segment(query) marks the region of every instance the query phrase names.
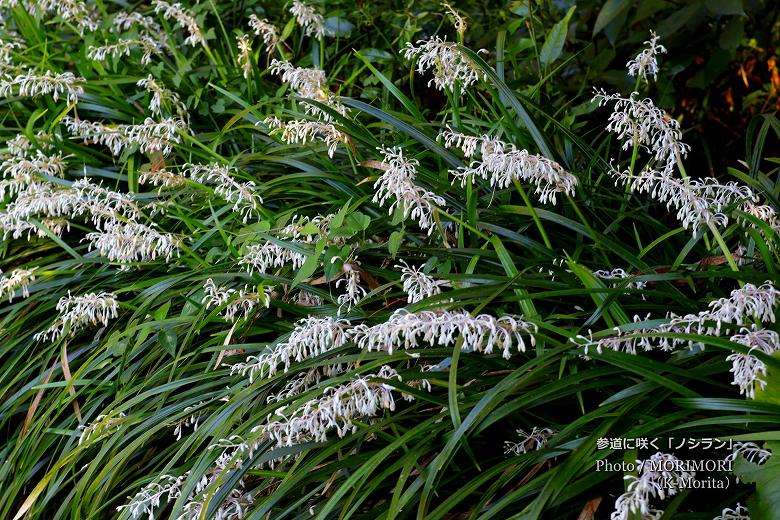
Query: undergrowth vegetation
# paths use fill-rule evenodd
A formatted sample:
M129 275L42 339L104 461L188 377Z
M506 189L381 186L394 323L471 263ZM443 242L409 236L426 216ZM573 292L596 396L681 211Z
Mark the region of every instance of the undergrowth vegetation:
M297 518L556 519L779 518L780 348L776 326L780 235L777 144L780 123L773 114L758 115L744 135L745 157L720 157L708 166L690 159L707 136L690 139L685 117L674 116L673 64L680 63L665 38L685 29L670 22L681 13L608 1L603 7L491 2L220 2L128 4L94 1L3 0L0 60L2 274L0 278L0 518L71 519L116 518L234 519ZM706 16L736 53L748 17L729 2L691 2L686 16ZM726 461L715 469L685 465L688 460ZM670 17L655 28L659 10Z

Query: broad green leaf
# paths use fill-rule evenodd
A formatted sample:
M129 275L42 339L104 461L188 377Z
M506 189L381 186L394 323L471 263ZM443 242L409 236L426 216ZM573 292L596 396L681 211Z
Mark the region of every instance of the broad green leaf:
M630 8L631 3L623 0L607 0L599 12L592 33L594 36L599 32L617 17L626 10Z
M562 20L556 23L553 27L547 34L544 44L542 47L539 58L542 63L546 65L550 64L560 56L567 36L570 20L577 6L573 5L568 11Z
M748 500L748 509L752 518L759 518L763 520L780 520L780 454L780 441L768 441L764 447L772 452L772 456L761 465L748 461L741 455L736 458L733 465L733 472L744 482L756 484L756 494Z

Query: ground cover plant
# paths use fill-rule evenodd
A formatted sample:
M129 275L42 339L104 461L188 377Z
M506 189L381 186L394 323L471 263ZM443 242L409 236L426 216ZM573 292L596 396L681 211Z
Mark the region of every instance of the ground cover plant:
M427 2L249 2L149 3L0 0L1 239L0 311L0 518L72 519L89 518L259 519L304 518L556 519L779 518L780 349L775 313L778 302L778 120L771 110L779 88L772 74L735 110L744 121L738 157L731 139L717 159L705 133L690 137L706 115L679 109L679 98L711 102L688 91L727 81L728 59L772 54L747 34L777 35L777 12L762 2L623 3ZM710 31L718 38L706 67L680 56L680 39Z

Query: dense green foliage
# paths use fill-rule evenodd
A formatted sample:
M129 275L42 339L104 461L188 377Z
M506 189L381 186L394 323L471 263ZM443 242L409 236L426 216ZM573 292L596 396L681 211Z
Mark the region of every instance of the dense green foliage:
M189 32L147 5L60 3L3 1L3 82L29 71L71 72L84 79L77 103L61 95L23 96L13 84L0 99L3 177L12 181L13 139L24 135L30 158L63 153L65 168L34 173L35 182L67 191L82 176L130 198L142 214L130 219L180 239L178 254L120 263L95 248L87 235L104 229L84 210L60 233L37 211L20 237L4 226L0 252L2 274L35 267L27 298L19 285L0 297L0 518L72 519L130 517L131 509L116 510L164 475L180 478L180 494L163 496L155 518L213 518L240 487L241 518L419 518L434 519L578 518L608 518L625 487L623 472L595 470L597 460L634 461L652 452L596 447L601 438L661 438L661 450L685 459L690 452L669 450L665 439L730 437L759 443L778 440L780 359L764 353L755 354L768 368L766 389L747 399L734 384L727 355L750 350L728 339L746 325L776 327L755 315L741 323L723 323L722 333L654 329L674 315L696 314L740 287L778 281L780 233L776 218L749 216L740 198L718 209L728 220L684 229L675 209L617 181L615 171L639 172L655 164L652 153L605 130L610 110L592 101L594 86L627 95L636 88L690 129L707 117L703 100L692 115L680 110L679 99L727 80L735 57L778 36L772 3L670 2L584 2L576 7L543 2L452 2L470 26L458 35L453 15L437 2L320 2L331 35L308 37L283 2L203 2L188 6L206 39L189 45ZM307 316L343 318L353 325L381 325L401 308L521 317L536 328L534 345L524 333L525 351L461 352L465 337L449 342L435 338L416 349L372 352L349 341L254 378L230 367L279 346ZM402 377L368 380L396 387L394 408L353 419L342 436L332 427L324 441L311 438L282 448L256 428L352 380L378 373L385 365ZM577 179L574 189L542 203L533 183L515 180L497 188L485 180L462 185L451 173L472 161L438 135L447 128L473 136L488 135L557 162ZM682 135L692 154L674 165L692 178L710 176L749 187L764 207L780 209L776 150L780 121L765 112L744 128L744 156L723 156L706 147L708 133ZM712 518L725 508L747 503L755 518L778 518L778 466L774 456L760 466L738 457L746 476L727 490L687 490L652 504L670 518ZM431 229L375 200L375 183L389 167L380 147L397 147L417 162L415 185L444 198L432 211ZM480 81L441 91L400 52L406 44L439 35L454 43ZM116 154L98 141L116 129L106 126L90 139L78 138L68 126L77 120L140 126L146 117L182 120L168 151L127 141ZM58 320L60 298L104 291L116 295L118 316L64 329L62 337L35 338ZM306 98L268 69L273 58L326 71L328 89ZM654 28L668 49L656 81L648 85L626 75L625 62L639 53ZM291 144L267 117L334 124L339 139L332 154L318 138ZM638 331L651 342L676 340L674 351L582 350L589 337L611 337ZM233 321L224 318L225 305L204 304L208 279L218 286L258 293L250 313ZM229 166L235 184L263 198L252 208L191 172L190 164ZM146 64L141 51L97 61L89 48L145 36L168 44ZM263 243L302 256L301 264L249 270L240 260ZM439 280L442 292L412 303L402 287L401 261ZM118 33L112 20L124 8L153 17L158 33L136 25ZM279 40L269 52L247 24L252 13L277 25ZM556 431L538 450L506 451L534 426ZM137 84L149 75L181 101L164 98L157 114L149 108L153 94ZM764 112L776 99L769 82L738 113ZM215 462L236 437L256 448L235 453L227 470L215 472ZM320 376L298 392L268 400L307 373ZM352 306L339 299L351 279L366 292ZM89 5L92 28L65 14L73 5ZM145 181L156 172L170 171L175 185L158 187ZM245 34L252 40L251 59L243 62L238 39ZM4 185L3 216L20 195ZM616 281L593 273L620 268L629 275ZM705 66L683 48L700 41ZM720 448L703 456L722 460L730 451ZM295 238L282 230L298 222Z

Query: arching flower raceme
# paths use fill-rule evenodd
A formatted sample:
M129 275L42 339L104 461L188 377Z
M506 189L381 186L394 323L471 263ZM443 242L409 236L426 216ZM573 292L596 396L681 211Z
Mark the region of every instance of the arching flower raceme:
M22 296L25 298L29 297L29 293L28 288L30 283L36 279L35 273L36 267L30 269L20 268L15 269L7 275L0 274L0 300L7 297L9 304L13 300L16 291L21 290Z
M653 154L656 161L663 166L663 173L672 173L678 159L684 158L691 147L682 142L682 134L678 120L667 117L664 111L656 107L650 99L638 100L638 93L634 92L626 98L616 94L608 94L603 90L595 89L594 101L598 101L600 107L614 102L613 111L609 118L607 130L616 134L623 143L623 149L627 150L636 143L642 146Z
M138 86L143 88L152 95L149 104L149 109L152 114L158 116L162 116L162 109L163 103L169 103L171 107L175 109L180 116L186 115L186 106L181 101L178 94L166 88L162 85L150 74L145 78L143 78L137 82Z
M99 415L88 425L79 426L81 433L78 443L80 445L114 433L127 416L121 412L115 415L111 414L103 415Z
M410 217L418 222L421 229L427 230L429 235L433 232L434 224L433 214L437 206L444 206L445 200L441 197L415 184L416 169L419 164L418 160L405 158L400 147L387 148L381 147L380 151L384 157L382 164L383 172L374 184L375 194L371 201L383 206L392 199L392 201L388 209L391 216L398 207L405 219Z
M675 333L720 336L722 323L741 325L750 319L774 323L775 316L774 312L780 293L769 281L759 286L749 283L740 288L733 290L728 298L721 298L710 302L709 309L698 313L681 316L671 313L666 316L666 322L659 325L638 328L624 332L616 328L617 335L598 338L580 336L578 340L586 350L594 348L600 353L603 348L637 354L637 347L647 351L657 348L666 351L672 351L684 346L691 348L704 346L700 343L683 339L664 337L643 337L643 335L655 333ZM635 324L643 321L641 317L634 316Z
M649 45L633 59L626 64L629 76L636 76L642 79L646 82L649 82L648 76L652 75L654 81L657 80L658 67L657 60L657 55L668 52L665 47L658 43L659 38L655 31L650 30L651 39L643 43Z
M618 181L629 182L631 190L638 193L647 193L654 199L677 211L676 216L684 228L692 229L695 234L701 226L715 225L723 227L728 223L728 218L723 211L727 206L756 200L756 196L749 187L733 182L723 184L712 178L696 179L685 178L681 179L675 178L670 173L646 171L637 176L632 176L628 173L620 173L615 176Z
M732 367L729 371L733 373L733 384L739 387L740 393L751 399L755 398L755 390L757 384L763 392L766 386L766 381L761 378L767 376L767 368L763 361L750 353L742 353L736 352L730 355L725 359L732 362ZM744 328L740 333L729 338L734 342L749 347L750 352L757 351L770 355L780 350L780 338L776 332L766 329L759 329L754 327L750 329Z
M249 247L246 252L239 261L240 265L248 266L250 274L254 272L255 269L264 274L268 274L271 268L281 268L289 265L292 269L297 270L302 266L306 259L306 255L272 242L267 242L262 244L254 244Z
M401 260L395 267L401 269L401 280L403 289L408 295L408 304L416 303L431 296L441 294L441 288L450 286L450 282L446 280L436 280L424 272L422 268L418 268L408 265L405 261Z
M113 18L110 32L119 32L128 31L135 27L139 27L150 36L163 34L162 28L152 17L144 16L137 12L130 12L120 11Z
M185 186L187 182L187 178L183 176L164 169L151 169L141 173L139 176L139 184L149 184L158 187L158 193L164 188L172 188Z
M348 136L339 130L331 123L325 123L318 121L294 120L283 122L272 116L265 119L264 122L271 130L271 134L280 134L280 138L285 142L289 144L299 144L304 145L312 141L319 140L324 142L328 148L328 156L332 158L339 144L348 142Z
M505 454L510 454L519 455L542 449L551 437L558 433L557 430L549 428L541 428L534 426L530 433L522 429L516 431L521 440L516 442L508 441L504 441L505 450Z
M22 181L26 184L32 183L34 179L39 179L42 175L54 177L59 177L63 175L66 165L64 158L60 152L53 155L46 155L39 150L33 155L28 156L18 155L11 155L5 158L0 165L0 172L4 178L10 178Z
M634 277L621 268L617 268L612 270L598 270L593 272L594 275L604 280L616 281L623 280ZM646 282L639 280L635 280L627 283L625 287L628 289L635 289L640 290L646 288ZM620 282L612 283L612 288L620 284Z
M145 516L149 520L155 520L155 513L164 498L168 502L182 497L184 486L190 474L190 470L177 477L162 475L139 491L136 495L128 498L128 503L116 508L120 512L127 511L131 519L137 519ZM187 497L182 508L182 513L176 517L170 517L174 520L195 520L205 516L204 508L210 498L209 487L214 491L218 477L226 472L235 470L237 464L230 451L224 450L214 463L196 483L194 488ZM243 479L239 479L234 488L230 489L225 500L215 510L212 517L216 520L236 520L242 518L254 501L253 494L245 492ZM228 440L222 440L208 448L222 447L227 444Z
M694 473L679 469L679 459L671 455L658 452L645 461L635 461L642 470L639 476L628 475L624 477L628 482L627 491L616 500L615 510L611 515L611 520L627 520L631 517L631 513L639 513L644 518L659 518L663 512L651 508L650 500L654 499L663 500L668 497L672 496L685 487L685 482L695 477Z
M524 335L529 338L531 346L535 344L536 326L515 316L505 316L498 318L484 314L474 317L465 311L423 311L412 313L400 308L390 318L387 322L372 326L362 324L354 327L350 333L357 346L370 351L386 351L391 354L395 350L400 348L407 349L418 348L428 344L444 346L454 345L460 335L464 338L461 349L465 352L483 352L490 355L495 349L501 350L504 358L510 359L513 344L521 352L525 351Z
M323 442L327 440L327 433L335 427L338 438L357 431L352 420L375 417L383 409L391 411L395 410L394 387L377 379L391 380L396 379L401 381L400 375L389 366L383 366L376 375L357 376L347 384L326 388L321 396L311 400L292 410L285 407L276 410L275 415L269 415L267 423L257 426L252 430L275 442L277 447L291 446L305 441Z
M246 319L257 305L262 305L267 308L270 306L271 292L271 287L265 287L263 292L249 291L247 286L238 290L231 288L218 287L210 277L204 285L204 295L202 303L206 304L207 308L211 308L225 306L221 313L225 320L232 322L236 321L238 317Z
M315 8L299 0L294 0L290 8L290 12L295 18L298 25L302 27L306 36L312 36L318 39L322 39L329 32L326 30L324 18Z
M278 30L276 26L270 23L268 19L264 19L260 20L255 14L251 14L249 20L249 25L257 36L261 36L267 52L272 53L278 41Z
M126 147L137 146L142 153L161 152L164 156L171 152L173 143L181 143L180 131L188 129L184 120L168 117L158 122L150 118L146 118L143 124L136 125L126 124L107 125L102 123L83 120L77 120L69 116L64 116L63 121L69 133L90 143L105 145L113 155L119 155Z
M233 203L233 209L241 214L245 223L251 214L257 211L263 201L257 193L255 182L250 181L240 182L235 179L233 173L236 168L215 163L204 165L187 163L182 168L193 181L203 184L215 184L215 193L223 197L228 201Z
M468 27L468 24L465 18L460 12L453 8L450 4L446 2L442 2L441 5L446 9L447 13L453 20L454 27L459 35L463 36Z
M96 31L99 27L100 16L98 14L89 3L79 0L37 0L34 2L20 2L17 0L11 0L7 2L12 7L21 3L29 11L34 14L51 13L55 13L65 21L74 24L82 37L86 31Z
M435 36L427 40L419 40L416 47L409 41L401 52L407 60L417 59L417 73L424 74L428 69L433 69L433 78L429 82L429 86L432 82L439 90L448 90L453 91L457 82L465 89L482 79L486 79L486 75L464 54L458 49L456 44ZM487 52L483 49L478 52Z
M245 363L236 364L232 366L231 373L239 373L243 376L249 376L250 383L256 378L270 377L277 372L279 365L283 365L285 373L290 367L293 362L300 362L309 358L315 357L342 346L351 340L348 333L350 326L347 321L330 317L319 318L311 316L296 322L295 327L286 341L276 344L269 352L254 356L249 356Z
M194 47L199 43L205 43L202 32L195 19L189 11L182 7L180 3L171 4L162 0L152 0L154 7L155 13L162 13L165 20L172 19L181 27L187 30L188 35L184 42Z
M327 105L343 116L347 114L347 108L340 103L330 91L327 86L327 77L322 69L297 67L286 61L273 59L269 69L272 74L281 75L282 82L288 83L293 91L302 98L316 101ZM326 122L332 122L332 116L318 107L307 103L304 107L305 112L310 115L315 116Z
M107 257L110 261L123 263L152 261L159 257L169 262L174 256L178 256L182 241L181 237L169 233L161 232L149 226L134 222L124 222L115 220L107 222L102 231L88 233L84 239L89 242L90 248L98 251L101 256Z
M246 80L251 73L253 60L252 59L252 51L250 38L246 35L236 36L238 48L237 63L242 68L243 76Z
M110 319L118 317L118 301L113 293L102 292L100 293L89 293L79 296L73 296L69 295L60 299L56 307L60 314L52 325L47 329L35 335L35 341L60 339L67 332L72 334L88 326L107 325Z
M723 509L720 515L716 516L713 520L751 520L749 514L748 508L742 505L738 503L734 509L728 508Z
M535 192L543 203L549 202L556 203L556 193L563 193L573 195L578 182L576 177L566 171L557 163L542 156L531 154L526 150L519 150L513 145L488 136L476 137L450 131L445 131L440 134L448 148L458 147L462 149L467 157L472 157L479 147L482 160L475 160L467 167L449 171L456 179L461 179L461 186L478 178L486 179L495 188L506 188L516 181L531 183L536 186Z
M96 61L104 61L109 57L116 59L123 56L129 56L132 51L136 49L142 51L141 64L146 65L150 64L153 55L162 55L168 48L160 44L160 42L146 35L141 35L135 39L121 39L113 43L97 46L91 45L88 50L87 57Z
M742 456L745 460L758 465L762 465L774 455L772 451L761 447L753 442L740 442L733 442L732 451L725 459L727 461L735 461L737 457Z
M0 79L0 97L8 97L13 95L34 97L41 95L51 95L55 102L64 95L68 103L76 103L80 95L84 93L82 85L87 81L83 78L75 76L72 72L58 73L47 71L42 74L27 72L12 78L6 78Z

